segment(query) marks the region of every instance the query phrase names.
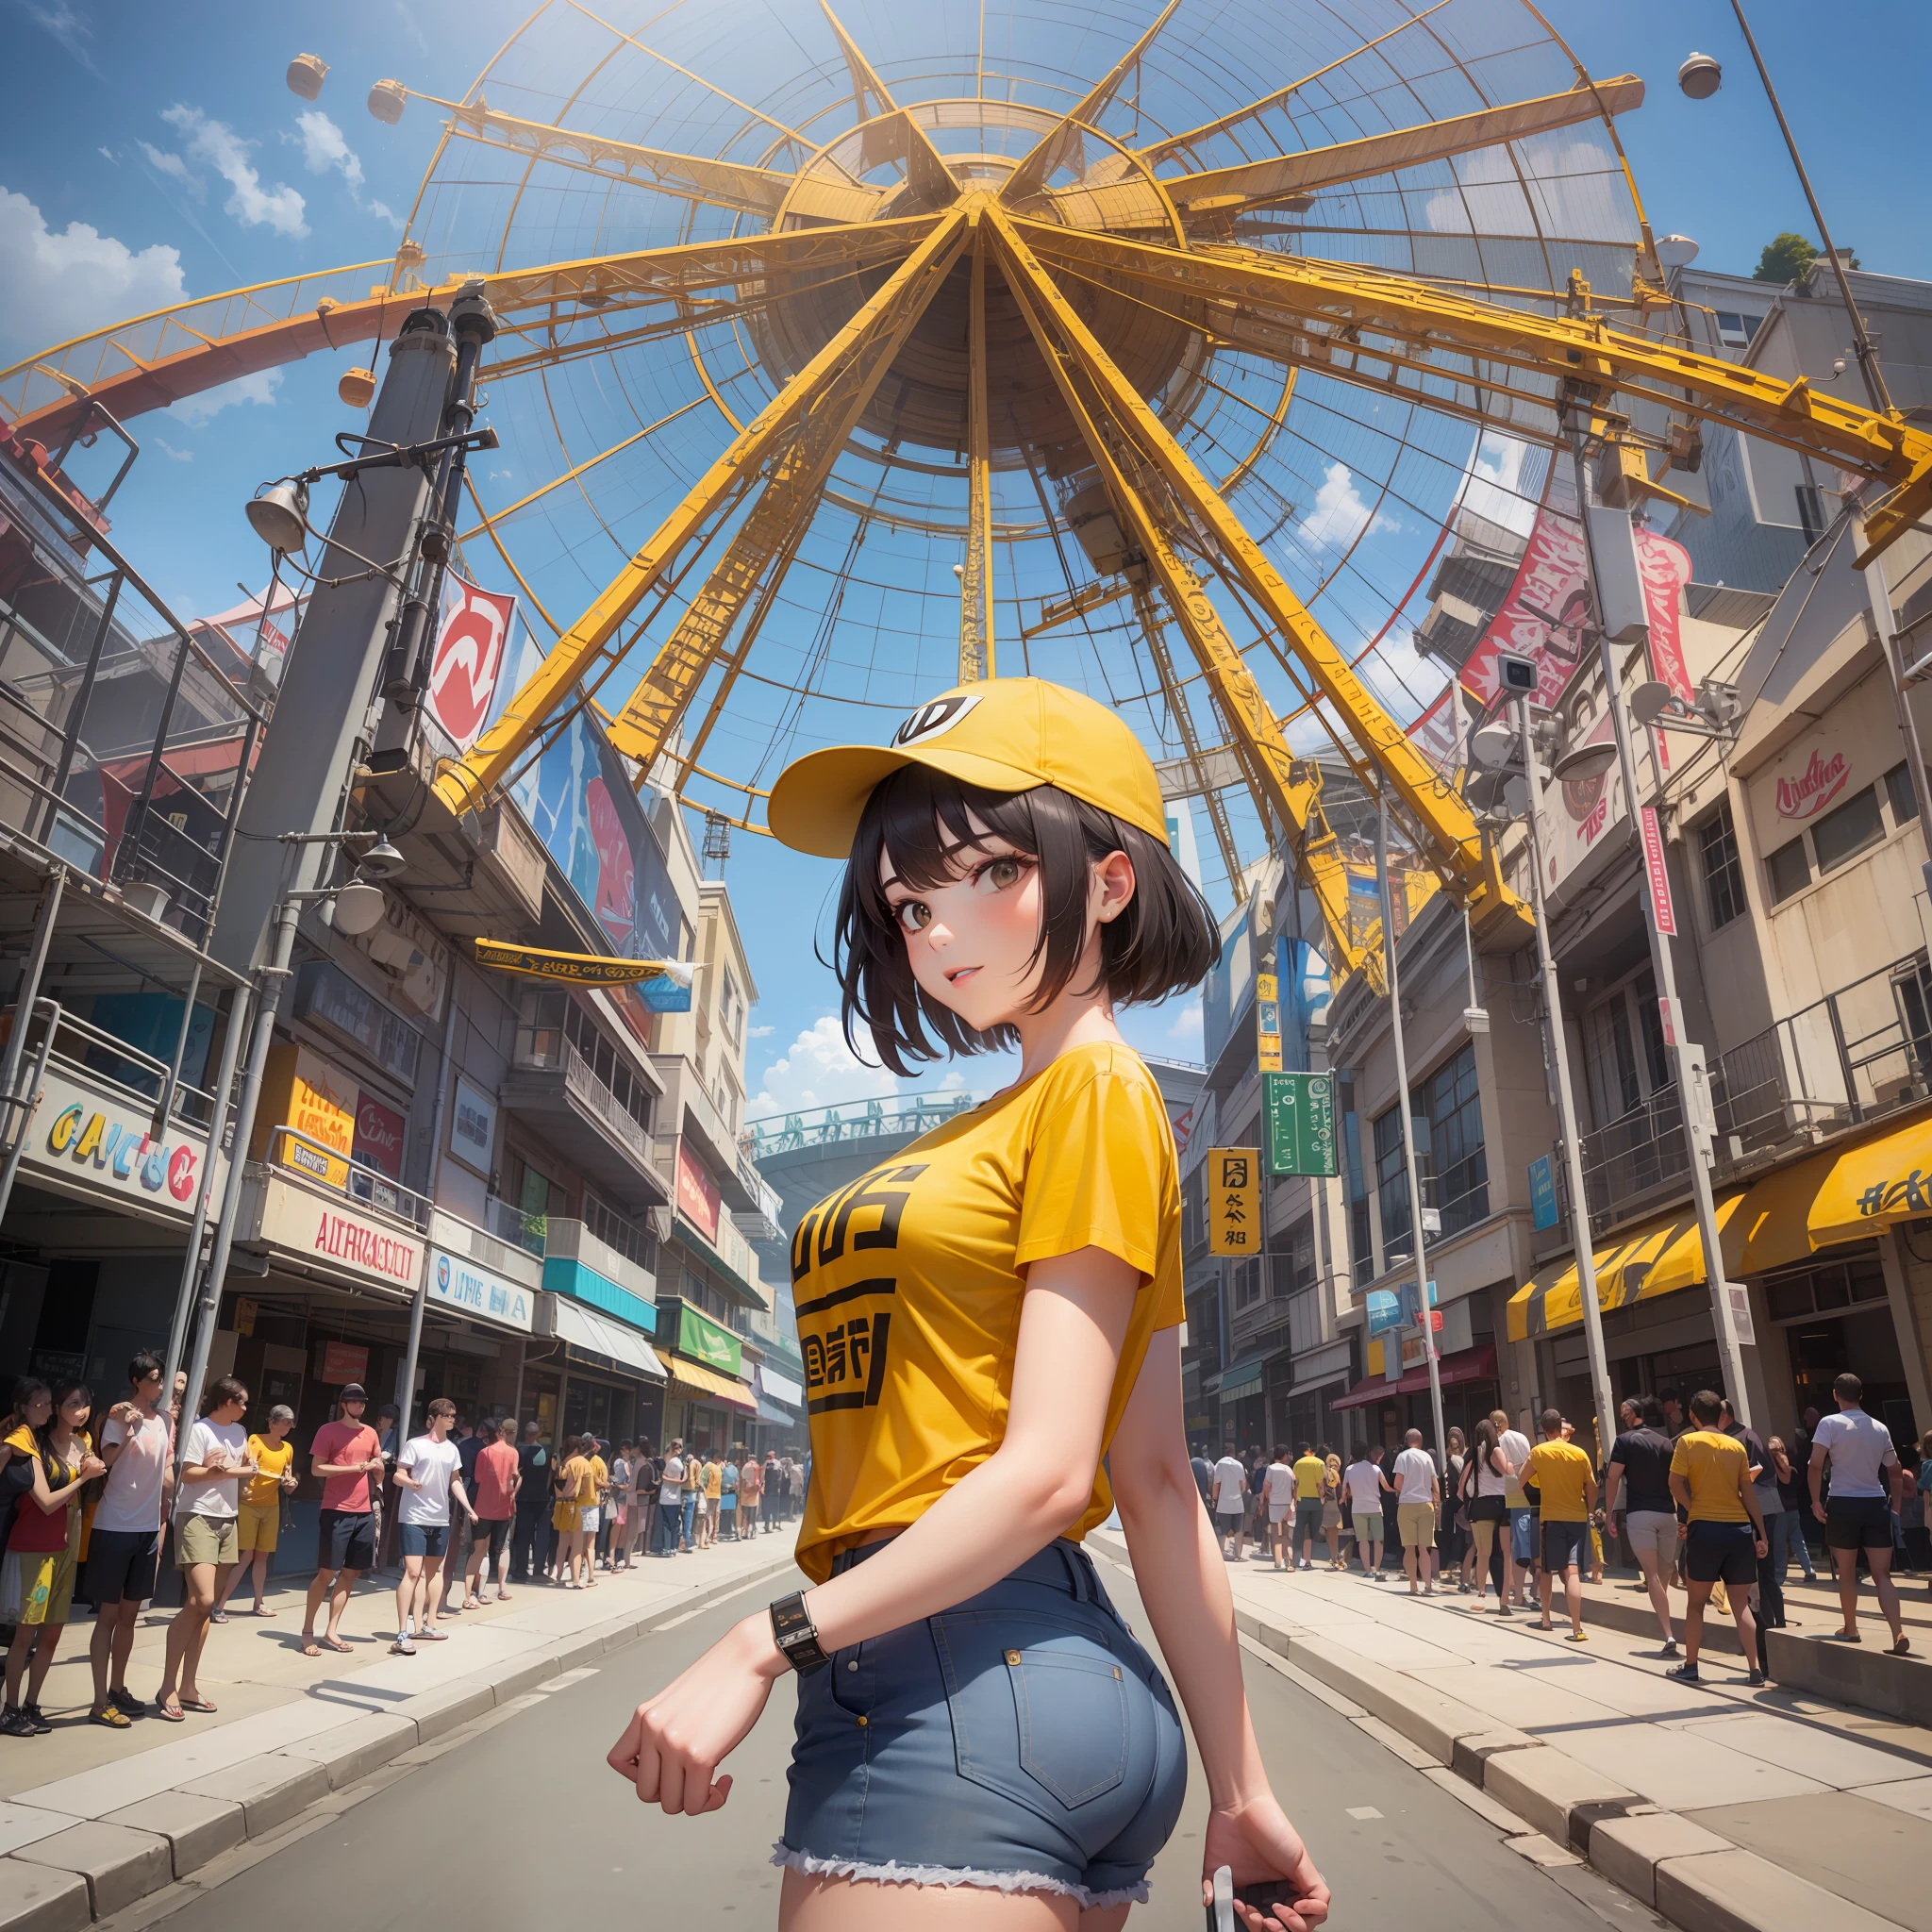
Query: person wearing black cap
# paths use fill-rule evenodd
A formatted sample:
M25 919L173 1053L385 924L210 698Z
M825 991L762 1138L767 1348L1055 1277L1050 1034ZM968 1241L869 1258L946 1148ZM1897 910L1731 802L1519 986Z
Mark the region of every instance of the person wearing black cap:
M375 1493L381 1481L384 1464L375 1432L362 1421L369 1397L359 1383L348 1383L339 1392L338 1418L318 1430L311 1443L311 1472L323 1481L318 1568L308 1592L301 1648L304 1657L320 1657L324 1649L345 1653L350 1647L340 1639L340 1624L358 1576L375 1566ZM325 1632L318 1641L312 1627L325 1596L330 1598Z

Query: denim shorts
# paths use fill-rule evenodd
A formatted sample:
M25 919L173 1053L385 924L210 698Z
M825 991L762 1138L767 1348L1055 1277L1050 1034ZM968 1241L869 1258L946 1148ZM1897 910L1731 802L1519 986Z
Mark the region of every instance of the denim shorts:
M943 1613L838 1652L829 1667L801 1678L784 1836L773 1862L808 1873L869 1880L1062 1894L1089 1907L1146 1899L1148 1869L1178 1821L1187 1781L1185 1739L1162 1674L1112 1607L1085 1552L1060 1539L986 1591ZM874 1543L841 1556L835 1574L884 1546Z
M1509 1509L1512 1558L1519 1564L1526 1564L1534 1560L1538 1547L1538 1512L1526 1507L1515 1506Z
M423 1557L441 1557L447 1551L449 1537L449 1524L421 1524L405 1523L400 1525L400 1542L403 1555Z

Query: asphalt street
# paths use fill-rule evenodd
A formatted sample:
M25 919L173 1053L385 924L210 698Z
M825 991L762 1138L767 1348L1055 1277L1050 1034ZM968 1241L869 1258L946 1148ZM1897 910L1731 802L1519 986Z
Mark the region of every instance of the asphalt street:
M232 1932L235 1925L430 1924L448 1915L501 1925L646 1923L658 1927L774 1924L779 1874L767 1860L782 1824L791 1701L780 1693L731 1761L737 1783L724 1810L696 1822L644 1808L602 1760L629 1709L749 1609L788 1587L766 1578L733 1601L672 1617L637 1642L455 1737L420 1748L272 1840L245 1847L124 1915L125 1931L163 1919L173 1932ZM1335 1895L1333 1924L1476 1932L1534 1922L1541 1932L1601 1932L1601 1926L1658 1927L1664 1923L1578 1864L1542 1869L1505 1844L1501 1830L1443 1784L1258 1656L1244 1659L1256 1726L1280 1796L1310 1844ZM1197 1885L1205 1784L1195 1761L1184 1821L1153 1873L1153 1900L1129 1919L1135 1932L1198 1932L1204 1922ZM1117 1605L1146 1641L1147 1621L1128 1573L1102 1559L1102 1575Z

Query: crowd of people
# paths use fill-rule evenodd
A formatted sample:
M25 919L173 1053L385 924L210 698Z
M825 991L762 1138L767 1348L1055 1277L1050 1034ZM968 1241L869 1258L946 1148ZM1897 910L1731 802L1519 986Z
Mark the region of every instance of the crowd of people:
M1400 1574L1412 1594L1466 1593L1482 1608L1493 1588L1499 1616L1533 1612L1551 1630L1559 1591L1571 1642L1587 1643L1582 1580L1603 1583L1606 1564L1640 1572L1675 1675L1697 1680L1706 1612L1712 1604L1734 1619L1751 1684L1764 1682L1757 1629L1787 1624L1783 1582L1793 1560L1809 1582L1817 1576L1807 1524L1813 1524L1836 1573L1842 1621L1829 1641L1858 1643L1859 1566L1869 1573L1893 1656L1909 1654L1892 1567L1898 1554L1922 1573L1932 1569L1924 1497L1932 1484L1932 1433L1903 1461L1884 1424L1863 1410L1860 1378L1843 1374L1834 1384L1836 1414L1808 1410L1793 1443L1743 1427L1719 1392L1626 1398L1607 1456L1593 1459L1574 1424L1552 1407L1535 1418L1535 1442L1501 1410L1448 1434L1441 1459L1412 1428L1392 1458L1380 1441L1341 1453L1321 1443L1241 1451L1231 1439L1216 1461L1196 1442L1191 1462L1227 1561L1242 1562L1246 1542L1277 1571L1313 1570L1318 1543L1326 1547L1323 1567L1381 1581ZM1686 1593L1681 1648L1669 1593L1675 1585Z
M148 1716L173 1723L217 1711L198 1679L210 1627L227 1623L245 1584L250 1601L232 1614L274 1618L268 1576L303 1474L291 1407L274 1405L258 1431L245 1428L251 1394L233 1375L213 1376L184 1424L185 1376L163 1403L163 1364L145 1351L128 1363L128 1394L96 1418L94 1392L83 1382L20 1381L0 1429L0 1633L5 1639L6 1681L0 1735L48 1735L42 1692L76 1604L92 1607L91 1724L121 1730ZM371 1424L367 1390L348 1383L308 1446L306 1473L321 1482L316 1570L308 1587L298 1643L306 1657L350 1650L341 1627L358 1582L393 1554L398 1564L392 1655L448 1640L443 1619L509 1600L513 1584L583 1590L634 1567L645 1553L667 1558L775 1531L802 1509L809 1459L738 1446L715 1450L568 1434L552 1446L536 1421L464 1420L447 1397L429 1402L420 1433L399 1442L400 1410L387 1404ZM126 1683L142 1607L156 1598L164 1549L180 1575L180 1603L167 1628L161 1682L152 1700L132 1693Z

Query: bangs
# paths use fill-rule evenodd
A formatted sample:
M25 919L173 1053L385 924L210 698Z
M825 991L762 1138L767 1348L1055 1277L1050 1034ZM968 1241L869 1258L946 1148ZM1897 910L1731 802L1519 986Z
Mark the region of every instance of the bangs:
M1199 983L1219 953L1212 914L1163 842L1049 785L1013 793L988 791L913 763L874 787L860 821L841 890L832 965L841 983L843 1036L856 1053L862 1027L883 1065L902 1077L919 1063L1018 1045L1018 1033L1011 1024L978 1032L918 987L881 874L914 891L933 891L961 877L990 835L1036 863L1041 882L1041 928L1032 958L1042 965L1035 1009L1044 1008L1068 987L1086 947L1090 867L1117 850L1127 854L1135 873L1136 891L1120 916L1101 928L1100 982L1117 1005L1156 1001Z

